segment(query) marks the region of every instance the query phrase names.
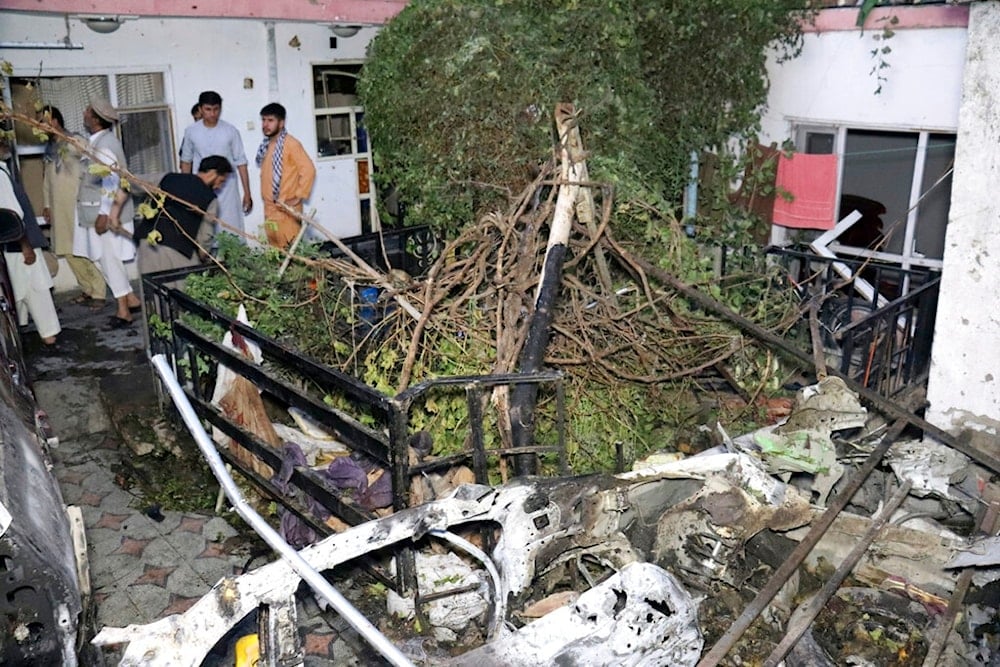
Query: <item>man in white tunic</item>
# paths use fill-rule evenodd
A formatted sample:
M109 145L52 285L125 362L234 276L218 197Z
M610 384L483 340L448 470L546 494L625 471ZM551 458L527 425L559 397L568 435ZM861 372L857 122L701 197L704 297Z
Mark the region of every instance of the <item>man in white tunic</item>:
M224 157L236 168L242 187L242 201L236 179L228 178L216 194L219 202L219 219L231 228L230 233L244 234L244 214L251 212L253 204L250 191L246 156L241 135L234 126L220 119L222 100L221 96L212 90L200 93L199 102L202 118L185 130L181 146L180 169L181 173L193 173L193 167L199 165L204 158L215 155Z
M54 345L61 328L56 309L51 296L52 279L45 262L41 258L41 248L45 243L26 194L15 181L4 163L0 161L0 208L8 209L22 219L24 226L24 233L20 239L3 247L3 251L19 324L23 326L27 325L30 317L35 323L39 336L46 345ZM10 156L9 146L0 140L0 160L6 161Z
M131 239L133 228L133 207L130 198L123 208L121 221L112 221L109 217L114 200L121 186L121 176L112 168L127 169L124 150L112 127L119 119L118 113L107 100L94 100L84 112L84 126L90 134L88 154L83 157L84 168L78 197L77 214L73 251L75 255L89 258L98 265L117 303L117 311L109 320L113 328L127 327L132 321L132 313L141 311L141 303L132 290L124 263L135 258L135 247Z

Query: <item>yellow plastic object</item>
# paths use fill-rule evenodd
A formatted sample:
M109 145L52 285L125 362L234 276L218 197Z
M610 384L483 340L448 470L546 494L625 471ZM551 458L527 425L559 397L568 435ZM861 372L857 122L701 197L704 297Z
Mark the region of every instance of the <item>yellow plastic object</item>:
M251 634L238 639L235 646L235 667L258 667L260 655L259 639L257 634Z

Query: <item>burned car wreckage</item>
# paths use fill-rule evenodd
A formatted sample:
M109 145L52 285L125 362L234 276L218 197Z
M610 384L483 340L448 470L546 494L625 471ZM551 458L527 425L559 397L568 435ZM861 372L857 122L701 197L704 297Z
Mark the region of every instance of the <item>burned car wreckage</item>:
M291 362L287 350L243 321L213 311L166 285L178 277L172 274L146 280L147 307L174 324L170 339L153 339L154 365L234 506L282 558L241 576L226 577L187 611L143 626L105 627L93 641L99 645L124 645L122 665L196 665L238 625L256 614L262 664L302 664L303 650L296 629L296 593L304 580L319 600L346 618L389 664L518 665L719 665L746 632L763 625L775 640L763 645L768 665L907 664L953 664L996 659L995 547L926 521L956 515L989 531L996 507L988 492L998 465L993 457L936 429L908 410L836 371L800 391L786 421L735 438L718 428L719 447L689 458L639 461L631 472L555 478L523 477L495 487L486 484L483 444L473 421L467 455L437 462L413 455L405 418L413 393L384 398L323 367L310 367L324 390L361 394L380 410L385 429L365 429L261 368ZM472 470L410 505L390 495L393 513L373 512L336 491L304 463L289 469L278 454L220 410L192 377L196 365L175 363L196 349L336 433L353 432L365 453L384 462L394 488L408 488L413 479L437 480L466 461ZM427 648L389 639L336 591L321 574L363 564L389 585L382 613L409 620L431 639ZM229 463L272 498L287 493L289 515L313 529L315 540L297 551L259 518L228 478L224 463ZM450 379L445 387L467 392L471 415L484 392L495 386L527 381L559 386L559 376L544 374ZM215 344L181 321L179 312L195 312L229 329L228 343ZM948 446L901 439L907 426L915 426ZM954 619L972 582L982 591L958 624ZM783 342L747 323L736 322L767 342ZM980 555L972 560L954 560L961 553ZM861 640L832 642L846 633Z
M917 513L895 511L918 484L928 493L943 479L926 464L929 451L916 442L904 447L893 463L901 481L891 500L879 497L874 517L826 511L810 502L816 489L781 482L774 474L809 465L808 450L789 446L780 456L753 455L753 442L766 443L779 436L770 428L749 437L732 439L717 451L668 463L640 464L630 473L549 479L521 479L496 488L473 484L459 486L450 496L355 526L299 551L309 568L322 572L367 555L417 550L418 589L408 600L390 592L388 607L393 614L417 616L434 636L448 641L474 627L485 643L457 657L427 656L411 664L498 665L700 665L705 639L698 620L716 597L736 597L741 588L761 585L755 574L768 573L775 597L755 610L769 622L788 629L783 653L765 664L838 665L809 631L809 622L833 594L865 610L858 617L901 654L940 634L954 577L944 570L948 557L970 545L960 536L904 527ZM271 664L295 663L302 656L295 631L295 593L303 578L294 563L285 558L238 577L224 579L188 611L147 625L103 629L94 642L102 644L128 643L121 665L195 665L241 619L259 609L262 653ZM840 426L867 422L866 413L836 377L802 391L785 434L792 442L804 431L821 441ZM989 654L989 603L984 603L979 618L966 621L968 635L943 633L939 652L948 644L949 665ZM842 582L858 562L855 586L814 593L796 608L800 579L792 574L812 550L811 564L841 564L830 581ZM875 454L895 436L882 424L861 438ZM842 506L859 488L838 489L829 507ZM386 653L391 664L410 664L410 656L394 660ZM188 424L196 433L200 427L192 411ZM851 664L880 664L856 656ZM891 516L895 525L879 534ZM160 359L161 374L170 368ZM174 397L185 400L178 386ZM474 545L491 545L487 552Z
M0 626L0 665L73 665L96 656L96 650L87 644L87 573L82 516L77 508L67 508L52 470L48 448L54 441L46 414L37 406L24 360L10 280L4 261L0 258L0 443ZM0 244L19 239L24 233L23 222L9 209L0 209Z
M391 396L291 350L241 318L228 316L175 288L195 268L144 277L147 316L152 360L167 392L237 512L281 558L251 571L222 579L187 610L144 625L102 628L92 643L122 646L121 665L197 665L249 620L255 624L260 664L292 665L306 662L297 624L297 599L304 581L320 604L335 611L391 665L716 665L736 649L741 661L758 659L736 644L747 634L765 665L960 664L997 658L995 545L942 528L950 514L993 534L997 517L993 475L1000 470L998 458L925 422L904 404L888 400L848 373L832 370L800 390L785 421L747 434L713 433L718 447L681 460L651 458L617 474L568 475L562 434L565 403L561 374L530 366L514 374L428 379ZM547 391L555 423L544 446L529 440L499 452L486 446L482 408L494 389ZM410 424L411 406L431 391L464 393L468 414L464 451L434 458ZM641 259L632 259L647 275L809 366L816 361ZM385 586L379 609L363 614L327 579L342 567L359 567ZM872 329L889 353L911 350L904 301L875 301L871 307L890 324ZM280 531L259 516L225 468L228 463L256 490L280 503ZM913 369L891 353L876 364L871 356L863 371L894 376ZM262 394L285 408L300 431L279 429L262 406ZM515 478L492 486L488 458L513 460ZM422 638L417 644L388 634L389 614ZM548 456L558 477L542 477L522 461ZM226 332L220 344L191 323L196 318ZM901 439L911 425L941 445ZM307 390L282 371L290 366L310 379ZM215 361L214 378L199 377L204 359ZM965 595L974 583L980 594L971 605ZM848 367L853 359L849 345L841 351ZM330 464L313 465L336 448ZM538 293L555 298L551 283Z

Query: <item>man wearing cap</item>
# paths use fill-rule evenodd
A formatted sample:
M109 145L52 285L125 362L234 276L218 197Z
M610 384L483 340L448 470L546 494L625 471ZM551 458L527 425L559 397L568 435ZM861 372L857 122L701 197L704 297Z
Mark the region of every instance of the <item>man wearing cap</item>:
M84 169L77 199L77 223L74 236L74 255L91 258L98 265L117 302L117 312L109 319L113 328L127 327L132 321L132 312L138 312L142 305L132 290L124 264L135 257L135 248L131 240L133 221L133 207L130 198L123 207L121 220L111 220L109 215L122 182L117 169L128 169L121 143L113 130L113 126L119 119L118 113L107 100L100 99L92 102L83 113L84 126L90 134L89 148L83 160Z
M295 238L301 226L300 220L281 207L279 202L301 214L304 200L308 198L313 187L316 169L299 141L289 134L285 128L286 110L280 103L270 103L261 108L261 125L264 137L256 156L256 163L261 171L261 194L264 204L265 230L269 244L286 250Z
M235 179L227 179L217 194L219 202L219 218L238 232L244 232L244 214L250 213L252 206L246 156L241 136L236 127L220 119L222 99L216 91L204 91L199 96L198 102L203 117L185 130L181 145L180 172L189 174L205 157L218 155L226 158L237 171L243 189L242 202Z

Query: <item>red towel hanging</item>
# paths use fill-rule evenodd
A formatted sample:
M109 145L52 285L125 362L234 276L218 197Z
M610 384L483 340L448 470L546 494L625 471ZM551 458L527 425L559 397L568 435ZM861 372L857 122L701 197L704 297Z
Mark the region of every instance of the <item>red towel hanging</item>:
M837 156L833 154L813 154L795 153L788 155L783 153L779 157L777 170L776 183L779 193L783 190L791 194L793 198L790 202L780 195L775 197L773 222L784 227L827 230L835 225L837 177Z

